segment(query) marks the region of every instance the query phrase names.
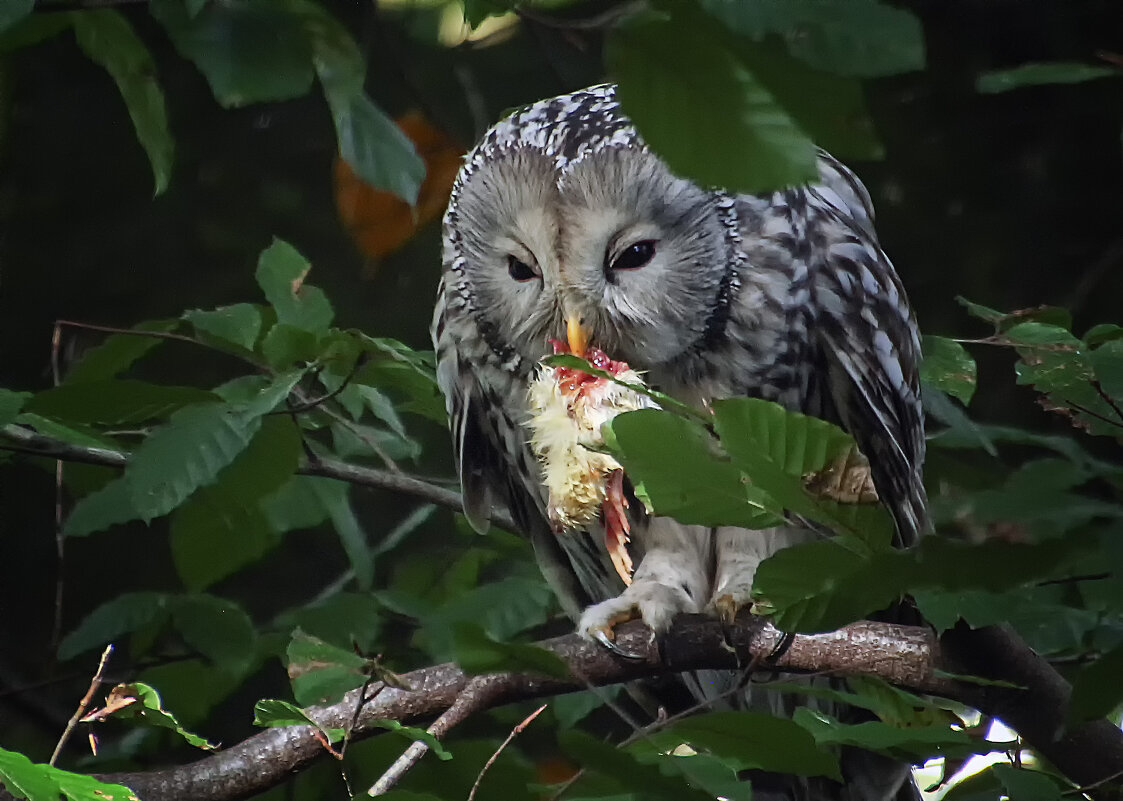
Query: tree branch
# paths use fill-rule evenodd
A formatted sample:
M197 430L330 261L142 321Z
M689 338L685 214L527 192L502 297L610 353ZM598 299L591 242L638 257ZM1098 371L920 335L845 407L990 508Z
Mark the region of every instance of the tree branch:
M392 471L355 465L332 459L305 459L296 470L297 474L332 478L356 485L403 493L458 512L463 511L463 502L459 493L418 478ZM74 445L43 435L23 426L10 424L0 428L0 449L64 461L85 463L122 469L128 464L129 455L125 452L109 449ZM508 515L497 512L492 515L493 525L509 531L520 530Z
M967 648L970 662L947 659L929 629L871 622L859 622L832 633L797 636L790 648L768 667L769 671L879 677L910 690L958 700L1011 724L1035 750L1075 781L1088 785L1114 775L1123 763L1123 734L1104 720L1080 725L1058 737L1067 706L1068 688L1039 657L998 629L953 633L954 649ZM616 628L620 645L640 658L621 661L600 646L572 634L538 643L559 656L581 680L552 678L523 674L498 674L489 678L487 707L667 674L697 669L735 669L755 659L766 659L783 635L764 620L744 613L735 625L724 631L718 620L702 615L681 616L666 636L656 641L646 627L636 621ZM110 774L99 778L129 786L144 801L191 798L197 801L230 801L248 797L284 782L326 753L309 727L273 728L192 764L148 772ZM438 717L457 704L472 680L452 663L412 671L400 677L409 690L387 687L362 707L352 736L357 739L385 731L373 722L390 719L410 724ZM359 689L335 704L307 710L323 727L345 727L353 720ZM969 668L991 676L997 663L1003 677L1021 683L1026 689L984 686L947 677L947 672L960 673ZM1095 798L1118 798L1106 785L1092 792Z

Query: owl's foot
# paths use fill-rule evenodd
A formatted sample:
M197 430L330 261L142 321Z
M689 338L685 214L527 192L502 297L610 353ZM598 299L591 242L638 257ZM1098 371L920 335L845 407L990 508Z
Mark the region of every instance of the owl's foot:
M620 596L594 605L585 610L578 625L578 632L584 637L595 640L616 654L629 658L638 658L638 655L628 653L615 644L614 626L635 619L640 619L658 635L666 631L677 613L697 610L688 594L681 587L671 586L648 580L636 579Z

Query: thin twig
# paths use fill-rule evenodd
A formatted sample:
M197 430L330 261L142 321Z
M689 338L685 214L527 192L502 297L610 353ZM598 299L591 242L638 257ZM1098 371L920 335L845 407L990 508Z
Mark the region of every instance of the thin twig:
M329 459L304 460L297 470L297 474L337 479L351 484L403 493L458 512L464 511L460 493L415 477ZM10 424L0 428L0 449L25 454L118 468L125 468L130 455L119 450L74 445L38 433L23 426ZM497 527L514 532L521 530L509 515L494 510L491 522Z
M63 460L55 460L55 485L54 514L56 557L55 597L54 612L50 642L50 653L56 656L61 639L64 597L65 557L65 537L63 531L63 496L64 464ZM61 326L57 321L53 327L51 341L51 367L52 385L57 388L61 382L60 354L61 344Z
M452 705L426 730L439 740L455 726L477 711L490 707L503 691L504 674L475 676L469 680ZM368 795L376 796L386 794L429 750L428 744L418 739L390 766L368 791Z
M64 326L113 334L149 337L184 342L205 347L206 345L191 337L170 332L137 330L58 319L54 322L56 326Z
M540 714L547 708L548 704L543 704L512 729L507 737L490 757L480 771L467 797L467 801L473 801L482 780L485 774L503 751L513 740L520 733Z
M77 709L68 722L47 764L54 766L62 749L80 720L84 715L94 695L103 682L103 675L109 658L113 651L113 644L108 644L103 652L96 672L92 679L88 690L81 700Z

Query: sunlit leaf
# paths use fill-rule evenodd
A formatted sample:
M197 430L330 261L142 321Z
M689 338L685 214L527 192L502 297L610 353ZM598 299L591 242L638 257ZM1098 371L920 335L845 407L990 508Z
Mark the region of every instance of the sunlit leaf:
M61 795L69 801L136 801L137 797L134 792L125 786L101 782L92 776L65 771L46 764L35 764L22 754L0 748L0 783L17 798L26 798L30 801L58 801Z
M716 443L701 425L660 410L641 410L620 415L611 422L610 429L628 476L650 500L658 514L673 517L683 523L709 525L740 525L751 528L765 528L782 523L781 509L772 499L749 484L738 467L730 461L715 459Z
M964 404L969 404L975 390L976 382L976 370L975 361L961 344L950 339L936 336L923 336L922 343L924 358L920 372L922 380L943 391L957 398Z
M1103 391L1110 395L1117 406L1123 406L1123 338L1106 342L1090 352L1090 360L1095 372L1095 377ZM1118 416L1123 424L1123 411Z
M294 247L279 239L274 239L273 243L261 253L255 275L257 281L269 302L276 311L278 323L314 333L326 331L334 316L332 306L320 288L304 283L312 266Z
M309 485L319 504L332 522L355 575L355 581L360 589L369 590L373 583L374 558L371 545L368 541L365 529L356 516L351 504L347 485L342 482L326 480L313 481Z
M644 799L665 799L669 801L706 801L714 797L699 788L690 786L681 772L675 772L673 766L666 772L660 769L660 764L652 764L647 760L641 761L635 754L623 749L616 749L580 729L567 729L559 733L558 742L565 753L579 763L586 775L580 778L567 795L579 799L603 798L607 799L632 798L641 793ZM606 792L590 792L591 780L599 780ZM676 759L666 755L659 763Z
M152 686L139 682L125 684L118 684L111 691L106 700L106 710L118 709L96 717L102 719L107 717L144 722L148 725L171 730L177 734L192 746L205 750L215 750L217 746L184 728L177 719L175 715L164 707L159 694Z
M261 699L254 705L254 725L265 727L283 727L301 725L310 726L322 732L328 742L338 742L344 737L345 731L340 728L325 729L296 706L283 700L271 699Z
M349 648L354 644L363 650L370 650L377 643L382 624L381 606L373 596L367 593L341 592L310 605L295 608L278 618L277 627L283 630L299 629L311 636L341 648Z
M372 720L370 724L396 733L410 740L424 742L439 759L447 761L454 757L435 736L421 728L404 725L395 720Z
M156 196L163 193L170 179L173 162L174 145L169 128L163 93L157 81L155 64L147 48L124 16L115 10L106 8L75 12L71 16L76 40L85 54L113 77L129 112L138 140L145 150L153 171Z

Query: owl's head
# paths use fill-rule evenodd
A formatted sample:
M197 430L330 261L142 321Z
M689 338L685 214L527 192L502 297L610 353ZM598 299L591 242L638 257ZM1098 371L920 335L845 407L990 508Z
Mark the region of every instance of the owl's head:
M534 105L497 124L468 158L460 174L445 220L446 285L465 300L465 310L494 350L511 349L532 362L548 351L547 339L565 337L567 322L579 321L594 345L642 370L668 363L702 342L712 326L728 284L738 236L730 198L677 177L644 145L616 104L611 86L598 88Z

